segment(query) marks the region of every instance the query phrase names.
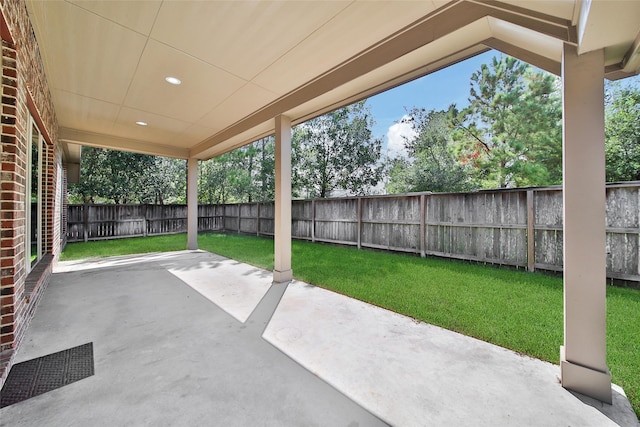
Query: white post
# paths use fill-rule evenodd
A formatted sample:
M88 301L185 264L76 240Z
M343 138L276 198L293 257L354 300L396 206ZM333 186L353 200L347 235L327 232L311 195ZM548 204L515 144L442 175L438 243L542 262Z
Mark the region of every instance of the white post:
M198 249L197 232L198 234L198 191L197 187L198 169L198 160L195 158L189 158L187 162L187 222L188 236L187 249L192 250Z
M274 225L274 263L273 282L277 283L292 281L291 256L291 122L289 118L284 116L277 116L275 120L275 202Z
M606 253L605 198L604 101L604 54L603 49L578 56L575 46L564 44L562 70L563 98L563 210L564 232L564 345L561 349L561 368L562 386L608 403L612 402L611 381L610 374L606 364Z

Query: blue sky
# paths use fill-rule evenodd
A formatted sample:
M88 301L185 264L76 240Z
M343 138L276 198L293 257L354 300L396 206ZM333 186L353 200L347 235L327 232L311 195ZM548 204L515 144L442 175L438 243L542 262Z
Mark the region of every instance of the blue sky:
M387 150L388 145L392 154L396 154L402 139L397 138L408 130L398 126L393 126L406 114L406 110L415 107L430 109L446 109L450 104L454 103L460 107L468 104L467 99L469 94L470 80L471 75L484 63L490 63L492 56L502 55L496 51L490 51L449 67L370 98L367 101L377 125L372 128L374 137L382 137L384 142L383 153Z

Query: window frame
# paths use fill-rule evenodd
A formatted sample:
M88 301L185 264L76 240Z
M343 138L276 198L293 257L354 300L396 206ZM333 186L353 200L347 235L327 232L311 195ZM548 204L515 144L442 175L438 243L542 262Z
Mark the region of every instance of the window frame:
M27 164L25 192L25 263L27 272L31 271L43 257L43 230L42 226L43 222L43 165L44 137L35 119L30 114L29 121L27 159ZM32 206L32 202L33 147L34 143L37 144L37 184L36 207L35 211L37 215L36 222L36 257L32 260L33 253L32 250Z

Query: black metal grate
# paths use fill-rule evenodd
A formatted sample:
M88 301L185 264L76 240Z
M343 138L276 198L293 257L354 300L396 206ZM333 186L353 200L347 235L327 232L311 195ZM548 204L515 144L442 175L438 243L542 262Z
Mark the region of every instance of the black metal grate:
M0 391L0 408L8 406L30 398L56 389L88 377L94 375L93 344L89 343L13 365L3 387Z

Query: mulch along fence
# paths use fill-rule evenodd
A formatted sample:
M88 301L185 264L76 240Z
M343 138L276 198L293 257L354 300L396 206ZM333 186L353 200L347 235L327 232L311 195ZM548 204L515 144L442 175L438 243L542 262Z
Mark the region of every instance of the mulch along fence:
M292 202L292 236L297 239L395 251L459 259L538 270L562 271L563 258L562 187L557 187L489 190L467 193L415 193L399 195L302 200ZM180 233L187 231L187 209L185 205L68 205L68 242ZM607 273L610 278L640 282L639 259L640 219L640 181L607 185L606 193L607 259ZM223 231L266 236L273 236L274 203L243 203L220 205L199 205L198 231Z

